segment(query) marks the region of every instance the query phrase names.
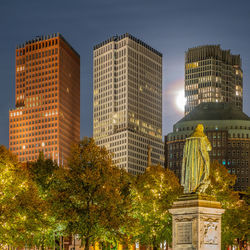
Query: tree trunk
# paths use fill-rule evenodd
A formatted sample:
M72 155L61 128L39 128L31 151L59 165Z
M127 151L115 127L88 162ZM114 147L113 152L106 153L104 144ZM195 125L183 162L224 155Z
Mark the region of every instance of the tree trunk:
M85 241L85 250L89 250L89 237L87 237Z
M101 242L101 249L104 250L106 249L104 242Z
M153 250L157 250L158 248L156 242L156 236L153 236Z
M45 243L44 245L44 238L42 241L41 250L45 250L45 245L44 247Z

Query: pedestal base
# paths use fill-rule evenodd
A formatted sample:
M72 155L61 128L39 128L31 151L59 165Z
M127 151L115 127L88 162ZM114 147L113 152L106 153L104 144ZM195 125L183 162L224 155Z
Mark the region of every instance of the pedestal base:
M224 212L224 209L221 208L220 202L215 201L210 197L204 195L194 194L188 194L181 196L175 203L174 201L173 207L169 210L173 217L172 229L173 231L173 250L189 250L193 249L212 250L221 250L221 216Z

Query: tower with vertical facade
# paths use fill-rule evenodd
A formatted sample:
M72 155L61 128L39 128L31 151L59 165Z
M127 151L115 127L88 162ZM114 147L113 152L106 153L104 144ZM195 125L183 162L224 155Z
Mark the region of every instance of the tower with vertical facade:
M105 146L108 150L112 152L115 164L133 174L139 174L144 172L147 166L147 157L148 145L152 147L151 158L152 164L163 164L162 121L162 54L148 45L127 33L120 36L115 36L95 46L94 45L93 66L93 135L96 143L101 146Z
M79 141L80 137L80 56L61 35L59 33L51 35L38 37L16 47L16 62L15 109L9 110L9 147L12 152L17 155L20 162L32 161L37 159L40 151L43 151L46 158L50 158L56 160L60 164L64 164L69 154L72 143Z
M195 107L201 103L208 102L221 102L233 104L238 109L242 112L243 100L243 73L241 67L241 60L240 55L232 55L229 50L222 50L219 45L208 45L204 46L201 46L189 49L186 53L185 60L185 95L187 102L185 106L185 115L189 113Z

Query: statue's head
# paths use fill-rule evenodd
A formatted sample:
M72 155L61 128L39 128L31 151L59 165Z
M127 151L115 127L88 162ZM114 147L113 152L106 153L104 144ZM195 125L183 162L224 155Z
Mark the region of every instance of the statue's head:
M202 124L198 124L195 129L193 133L192 133L190 137L205 137L206 136L204 132L204 126Z
M198 132L203 133L204 131L204 126L202 124L198 124L195 129L195 132Z

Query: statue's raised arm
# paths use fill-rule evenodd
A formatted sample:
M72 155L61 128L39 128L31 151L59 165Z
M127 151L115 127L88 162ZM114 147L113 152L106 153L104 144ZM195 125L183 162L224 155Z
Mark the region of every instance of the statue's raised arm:
M181 183L184 187L184 193L200 193L204 192L207 187L209 183L210 161L208 151L211 151L211 145L207 137L204 133L204 128L202 124L198 124L194 131L188 139L187 137L183 152L182 173L182 178Z

